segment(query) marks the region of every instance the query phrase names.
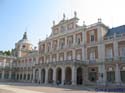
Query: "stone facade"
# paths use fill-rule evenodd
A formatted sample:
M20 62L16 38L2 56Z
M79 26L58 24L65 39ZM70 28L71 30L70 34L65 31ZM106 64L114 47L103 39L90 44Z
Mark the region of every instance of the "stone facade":
M94 84L104 85L109 84L114 85L125 84L125 25L109 29L105 24L101 23L101 19L98 19L98 22L90 25L85 25L85 22L82 27L77 24L78 20L76 12L75 12L73 18L66 20L65 17L57 24L53 23L52 31L51 35L44 40L38 42L38 50L32 50L31 45L28 40L27 37L26 33L24 34L23 39L16 43L15 54L11 61L13 64L12 68L9 68L8 71L14 72L13 77L14 75L14 81L39 83L40 84L53 84L70 85L89 84L96 85ZM5 68L4 68L0 70L0 73L4 73ZM2 78L0 78L4 80L4 75L0 74ZM9 76L12 77L12 74ZM9 79L12 80L12 78ZM3 63L5 62L4 60Z

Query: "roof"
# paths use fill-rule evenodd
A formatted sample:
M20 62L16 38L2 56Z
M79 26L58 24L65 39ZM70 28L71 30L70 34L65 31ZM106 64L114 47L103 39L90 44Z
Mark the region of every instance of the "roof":
M30 42L27 37L27 32L24 32L23 37L22 39L17 42L20 44L21 44L25 43L30 44Z
M123 26L119 26L114 28L108 29L108 31L106 35L106 36L110 36L114 34L114 33L118 34L125 33L125 25L121 25Z
M22 39L17 42L21 44L25 43L30 44L30 41L26 39Z

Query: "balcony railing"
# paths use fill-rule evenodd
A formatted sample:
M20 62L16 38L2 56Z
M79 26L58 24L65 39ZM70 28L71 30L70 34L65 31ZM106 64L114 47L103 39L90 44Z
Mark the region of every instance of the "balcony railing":
M121 56L117 57L107 58L105 58L105 62L125 62L125 56L121 57Z
M104 41L107 41L115 39L123 39L124 38L125 40L125 33L121 33L123 34L114 34L110 36L106 37L104 37Z

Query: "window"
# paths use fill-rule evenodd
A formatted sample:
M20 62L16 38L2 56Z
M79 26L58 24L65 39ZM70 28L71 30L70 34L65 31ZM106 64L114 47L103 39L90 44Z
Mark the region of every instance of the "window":
M73 37L69 37L68 39L68 43L69 47L73 44Z
M51 48L51 44L49 42L47 45L47 52L49 52Z
M95 60L95 52L93 50L90 54L90 60Z
M121 71L120 74L121 72L121 81L125 83L125 71Z
M106 58L112 58L113 57L112 52L112 48L107 48L106 51Z
M107 81L110 82L114 82L115 80L115 72L113 71L109 71L111 72L107 72Z
M94 35L91 35L91 40L90 38L91 42L94 42Z
M57 34L59 30L57 27L54 31L54 34Z
M77 44L79 45L81 43L80 39L80 35L78 38L77 36Z
M125 47L121 47L120 50L120 56L123 56L124 58L125 54Z
M81 55L79 54L77 54L77 60L81 60Z
M69 25L68 23L68 30L74 29L73 28L74 23L70 23Z
M60 42L60 48L63 49L65 44L64 39L63 38Z
M61 26L61 32L64 32L65 31L65 27L63 26Z
M68 57L68 60L71 60L72 58L70 54Z
M97 78L97 72L95 71L91 71L90 73L89 71L89 76L88 77L89 81L94 82L96 82Z
M22 46L23 50L26 46L24 45Z

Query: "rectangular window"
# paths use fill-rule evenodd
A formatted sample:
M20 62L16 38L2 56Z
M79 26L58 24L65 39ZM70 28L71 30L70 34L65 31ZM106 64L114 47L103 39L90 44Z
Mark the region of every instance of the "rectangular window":
M106 48L106 58L112 58L113 57L112 52L112 48L108 48L107 50Z
M90 53L90 60L95 60L95 52L94 51Z
M91 42L94 42L94 35L91 35L91 40L90 38Z
M120 50L120 56L123 57L125 56L125 47L121 47Z

